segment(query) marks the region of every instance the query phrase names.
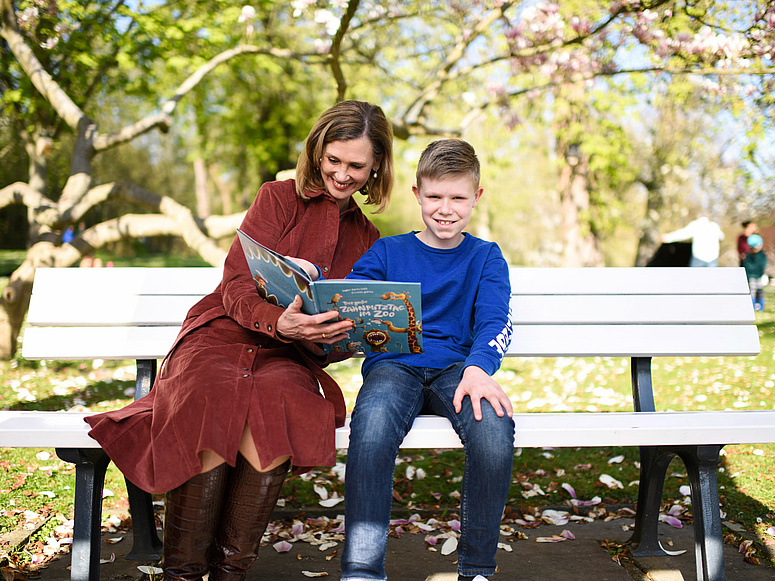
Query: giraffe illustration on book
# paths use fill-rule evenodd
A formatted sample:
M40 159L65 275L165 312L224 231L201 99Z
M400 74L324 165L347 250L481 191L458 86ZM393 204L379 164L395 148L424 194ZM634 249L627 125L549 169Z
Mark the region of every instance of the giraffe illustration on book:
M417 335L422 332L422 325L417 323L414 308L409 300L410 296L406 293L397 293L389 292L381 296L383 300L399 300L403 302L407 309L408 321L406 328L395 327L390 321L387 321L378 319L374 320L383 324L392 332L397 333L406 333L409 347L410 353L422 353L422 349L419 343Z

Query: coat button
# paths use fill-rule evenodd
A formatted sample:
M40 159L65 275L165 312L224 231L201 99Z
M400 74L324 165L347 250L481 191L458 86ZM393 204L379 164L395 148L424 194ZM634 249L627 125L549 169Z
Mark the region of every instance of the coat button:
M323 266L322 269L323 272L326 273L328 272L329 268L327 266Z
M252 348L247 348L247 352L250 353L254 352L254 349Z
M271 324L267 324L267 330L271 332L273 328Z
M257 329L261 328L260 327L260 323L258 322L254 322L254 327Z
M248 378L249 376L249 374L243 374L242 378L243 377L244 378Z

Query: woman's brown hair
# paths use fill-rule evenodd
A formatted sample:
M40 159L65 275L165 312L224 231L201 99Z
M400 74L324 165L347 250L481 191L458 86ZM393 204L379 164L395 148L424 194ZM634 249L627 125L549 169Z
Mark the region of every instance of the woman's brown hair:
M393 138L392 127L380 107L366 102L350 100L339 102L322 114L310 131L298 160L296 168L296 188L298 195L304 198L304 192L321 190L325 187L320 171L320 160L326 145L335 141L348 141L366 136L371 143L374 157L381 160L377 177L370 176L366 186L360 191L367 197L366 204L377 205L376 213L381 212L387 207L392 190L394 175L392 146Z

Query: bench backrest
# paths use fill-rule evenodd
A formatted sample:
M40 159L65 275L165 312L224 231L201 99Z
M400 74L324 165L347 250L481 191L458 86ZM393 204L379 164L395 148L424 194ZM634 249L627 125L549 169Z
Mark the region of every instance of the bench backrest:
M525 268L511 267L513 334L508 356L614 356L645 357L692 355L754 355L759 353L759 338L745 273L742 268ZM212 291L220 281L221 269L208 267L122 268L45 268L37 269L21 354L28 359L160 359L166 354L189 308L202 296Z

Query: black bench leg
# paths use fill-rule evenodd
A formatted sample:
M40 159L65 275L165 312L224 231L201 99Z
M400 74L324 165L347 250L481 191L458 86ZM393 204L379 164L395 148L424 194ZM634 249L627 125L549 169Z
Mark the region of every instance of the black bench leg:
M156 526L152 501L152 496L129 481L125 478L129 499L130 511L132 519L133 543L131 551L127 554L126 558L131 560L150 561L160 561L162 553L162 544L156 532Z
M629 543L638 546L631 552L635 556L663 556L672 554L661 546L658 536L658 527L662 493L666 472L671 461L676 455L673 451L659 447L644 447L640 447L640 459L641 463L637 510L635 521L635 529Z
M695 555L698 581L725 581L723 546L717 475L719 453L723 446L719 445L707 445L705 446L686 446L679 451L679 455L685 463L690 480L695 540Z
M160 561L162 552L162 543L159 539L157 534L151 495L125 479L128 493L133 531L133 546L126 558L131 560L152 561ZM136 361L137 371L135 395L136 400L148 394L152 388L157 372L157 359L148 359Z
M71 553L71 581L95 581L99 580L102 495L106 470L110 461L106 453L100 449L63 449L57 448L56 453L62 460L76 464L76 481L74 509L74 535Z

